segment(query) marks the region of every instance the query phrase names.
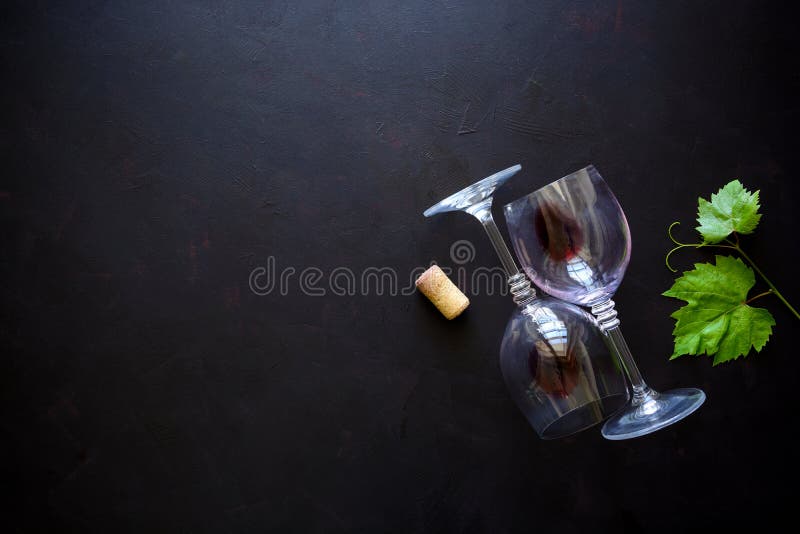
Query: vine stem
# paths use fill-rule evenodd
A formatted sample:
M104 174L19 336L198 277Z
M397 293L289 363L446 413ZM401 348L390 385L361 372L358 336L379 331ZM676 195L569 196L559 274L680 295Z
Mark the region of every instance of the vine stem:
M766 291L752 297L748 299L743 303L745 304L749 304L757 299L767 295L773 294L774 293L771 289Z
M776 296L779 298L794 315L800 321L800 314L784 297L769 279L765 275L752 260L738 245L734 245L733 248L742 255L759 275Z
M666 266L673 272L678 271L670 265L669 260L670 256L677 250L687 247L699 248L706 247L711 247L731 249L737 251L750 265L769 287L770 291L762 293L748 300L748 302L771 293L778 297L799 321L800 319L800 313L793 307L746 253L739 246L739 235L734 231L735 242L726 239L724 244L698 243L692 243L688 244L680 242L672 236L672 231L675 226L681 224L677 220L668 227L668 236L677 246L669 251L665 259Z

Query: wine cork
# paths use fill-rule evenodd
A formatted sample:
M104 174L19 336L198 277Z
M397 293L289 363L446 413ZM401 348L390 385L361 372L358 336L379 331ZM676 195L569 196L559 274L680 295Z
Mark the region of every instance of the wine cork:
M469 300L437 265L433 265L428 269L415 282L416 286L437 308L449 321L460 315L469 306Z

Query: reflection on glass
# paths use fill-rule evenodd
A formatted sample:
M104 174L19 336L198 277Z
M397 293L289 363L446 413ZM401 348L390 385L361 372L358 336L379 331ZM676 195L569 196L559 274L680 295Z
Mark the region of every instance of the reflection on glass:
M596 290L602 288L602 281L600 277L584 259L578 256L575 256L566 260L564 265L566 270L567 276L586 290Z

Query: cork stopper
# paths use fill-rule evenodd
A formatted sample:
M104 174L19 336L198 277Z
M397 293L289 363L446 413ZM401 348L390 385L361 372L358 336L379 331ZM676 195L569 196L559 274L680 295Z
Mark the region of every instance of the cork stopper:
M416 286L437 308L449 321L460 315L469 306L469 300L437 265L433 265L428 269L415 282Z

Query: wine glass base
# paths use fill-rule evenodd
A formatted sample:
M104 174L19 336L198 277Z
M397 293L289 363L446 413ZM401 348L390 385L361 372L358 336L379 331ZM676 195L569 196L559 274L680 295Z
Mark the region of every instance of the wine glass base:
M451 195L424 211L423 216L428 217L437 214L452 211L466 211L471 207L491 197L495 190L521 169L521 165L518 164L498 172L475 183Z
M602 428L602 436L610 440L625 440L649 434L679 421L683 419L698 409L706 399L706 395L702 390L694 388L680 388L661 393L653 393L645 398L643 402L628 405L608 420Z

